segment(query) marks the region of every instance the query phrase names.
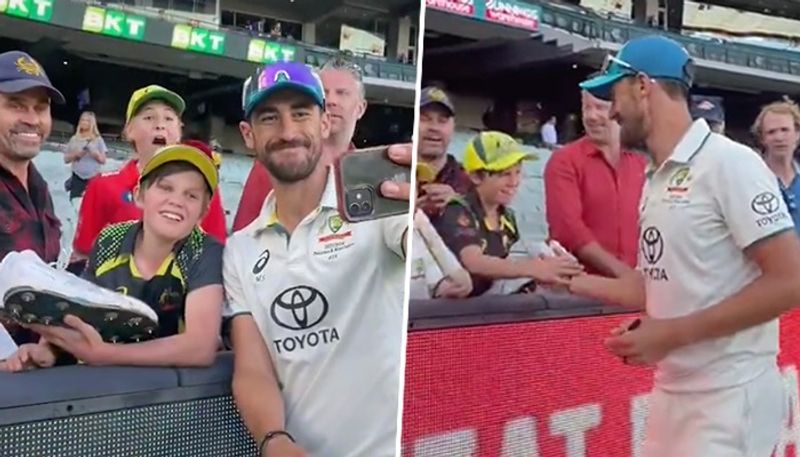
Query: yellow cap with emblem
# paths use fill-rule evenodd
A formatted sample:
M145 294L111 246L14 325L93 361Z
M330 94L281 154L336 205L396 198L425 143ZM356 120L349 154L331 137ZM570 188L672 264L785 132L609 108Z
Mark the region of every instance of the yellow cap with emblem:
M203 176L212 193L214 192L218 184L218 176L217 169L211 157L198 148L184 144L177 144L164 147L158 150L153 156L145 165L141 172L140 183L144 181L154 170L165 164L173 162L185 162L190 164L196 168Z
M158 85L150 85L134 91L129 101L126 113L126 122L129 122L145 104L153 100L161 100L169 106L173 108L180 117L186 106L184 100L176 93Z
M498 172L506 170L524 160L538 160L538 155L531 153L525 152L520 144L510 136L504 133L495 131L485 131L475 136L468 144L465 151L463 163L464 169L468 172L472 172L484 170L492 172Z

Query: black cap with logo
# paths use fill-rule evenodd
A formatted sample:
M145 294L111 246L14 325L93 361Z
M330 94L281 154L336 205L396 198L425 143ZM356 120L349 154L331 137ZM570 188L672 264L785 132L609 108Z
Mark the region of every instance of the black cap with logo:
M52 101L61 104L65 104L65 98L51 83L44 70L40 64L28 54L20 51L11 51L0 54L0 93L18 93L32 88L41 87L47 89Z
M441 89L437 87L427 87L422 89L420 96L420 109L433 104L438 104L444 107L448 111L451 116L455 116L455 109L453 104L448 95Z
M690 111L693 119L703 118L709 122L722 123L725 121L725 117L724 110L721 103L722 99L719 97L696 95L692 95L690 102Z

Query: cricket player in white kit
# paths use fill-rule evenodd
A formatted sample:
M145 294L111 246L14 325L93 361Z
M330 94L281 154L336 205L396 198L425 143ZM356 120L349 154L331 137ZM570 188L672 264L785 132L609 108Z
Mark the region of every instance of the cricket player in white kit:
M623 145L648 151L652 160L641 203L638 272L616 280L589 276L574 277L570 290L646 311L635 327L629 328L630 322L613 331L605 343L609 350L631 365L655 364L656 370L642 455L646 457L769 457L778 441L787 406L776 358L779 344L778 316L800 302L800 245L774 176L754 150L711 131L703 119L692 122L687 100L693 74L691 57L678 43L660 36L648 36L629 41L615 57L609 57L601 75L580 85L595 96L612 101L612 116L620 125Z
M405 242L409 216L401 215L354 224L342 220L337 209L337 190L332 170L321 160L322 142L329 132L329 120L321 82L311 68L300 63L282 62L265 67L246 82L243 100L246 120L240 124L244 140L269 172L274 188L265 201L260 217L227 240L223 261L223 274L234 357L233 393L240 414L259 447L259 457L394 457L396 453L402 335L406 328L403 318L403 289L405 273ZM408 199L408 182L382 184L381 192L388 197ZM411 163L411 147L390 148L389 156L401 163Z

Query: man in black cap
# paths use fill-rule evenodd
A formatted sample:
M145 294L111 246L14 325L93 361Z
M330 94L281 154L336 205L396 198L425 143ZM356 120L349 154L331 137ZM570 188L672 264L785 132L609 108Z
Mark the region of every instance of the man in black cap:
M422 209L433 220L438 219L445 206L455 195L462 195L472 188L472 182L458 161L451 155L447 153L455 128L455 111L453 103L445 92L437 87L428 87L423 89L420 98L419 137L417 152L419 162L427 164L435 175L433 182L421 186L417 201L417 207Z
M46 262L56 262L60 252L60 223L55 214L52 200L46 182L39 173L32 161L39 153L44 142L51 132L52 120L50 108L51 102L64 103L64 97L51 83L40 64L25 52L11 51L0 54L0 260L12 251L32 250ZM9 326L9 330L19 343L28 340L21 330Z
M712 132L724 134L725 128L725 121L724 110L718 97L708 97L700 95L693 95L691 98L690 109L691 115L693 120L701 119L705 119L709 126Z

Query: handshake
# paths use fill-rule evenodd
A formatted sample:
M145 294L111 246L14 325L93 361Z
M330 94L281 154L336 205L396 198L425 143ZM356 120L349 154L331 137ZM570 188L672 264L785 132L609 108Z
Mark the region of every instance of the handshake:
M584 268L575 257L565 249L555 240L551 240L539 250L540 252L534 257L522 260L523 266L526 271L528 276L541 285L554 286L569 287L573 277L585 274Z

